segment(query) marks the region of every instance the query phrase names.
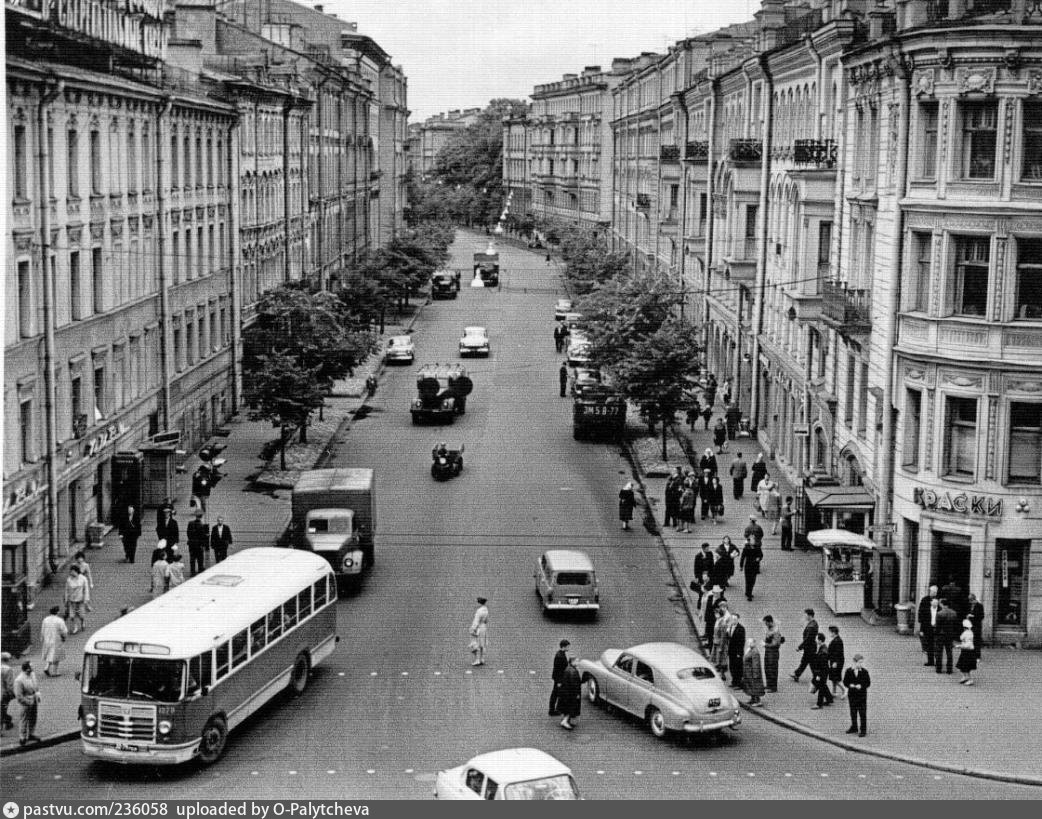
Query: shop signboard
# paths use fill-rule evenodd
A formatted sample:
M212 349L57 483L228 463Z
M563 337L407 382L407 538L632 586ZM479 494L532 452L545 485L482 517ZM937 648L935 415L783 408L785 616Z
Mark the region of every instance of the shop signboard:
M945 490L937 491L923 487L916 487L913 491L913 501L924 509L949 512L960 514L984 517L1002 517L1002 499L983 495L979 495L962 492L955 494Z

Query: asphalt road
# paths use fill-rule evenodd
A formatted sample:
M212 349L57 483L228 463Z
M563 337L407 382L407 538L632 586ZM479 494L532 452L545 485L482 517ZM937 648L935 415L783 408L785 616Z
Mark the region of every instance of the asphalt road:
M435 773L487 750L517 746L541 747L570 765L586 798L1038 798L1038 790L944 774L852 753L813 741L747 714L743 726L720 740L655 740L643 725L585 703L578 729L568 734L546 715L550 662L559 638L568 636L576 653L593 658L605 648L661 639L692 641L657 539L642 531L622 532L616 519L618 490L630 472L616 447L572 440L569 400L558 398L557 366L552 339L552 309L557 283L542 256L503 246L503 288L499 292L464 288L460 299L429 304L416 328L417 365L387 370L367 418L357 421L335 450L335 465L374 467L379 477L377 565L361 590L340 603L340 649L317 671L309 691L297 700L279 699L233 734L224 758L212 768L134 769L87 762L72 743L4 761L3 790L29 798L209 798L242 797L431 798ZM464 325L485 324L492 340L492 356L466 364L476 385L464 416L445 428L412 426L407 406L415 391L415 369L420 363L457 361L456 343ZM542 550L560 545L585 549L599 570L603 611L597 621L550 620L540 612L531 574ZM490 598L489 664L471 669L467 631L478 594ZM438 484L429 475L430 449L438 441L466 445L464 474ZM463 267L486 240L464 235L454 245L454 264Z

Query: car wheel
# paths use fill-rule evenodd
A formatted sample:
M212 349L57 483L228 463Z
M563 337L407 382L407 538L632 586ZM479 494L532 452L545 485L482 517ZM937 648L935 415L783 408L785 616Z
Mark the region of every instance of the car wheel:
M601 699L599 689L599 685L595 677L589 673L583 678L587 686L587 697L590 702L594 704L601 704Z
M417 415L413 414L412 417L412 424L414 425L418 425L419 421Z
M290 679L290 690L294 696L300 696L305 692L308 686L310 679L311 666L309 657L306 653L302 652L298 654L293 666Z
M215 716L209 720L202 731L198 756L201 762L208 765L218 761L225 747L227 738L227 724L223 717Z
M661 712L656 708L652 707L648 709L647 716L648 725L651 732L656 738L662 738L666 735L667 731L664 717Z

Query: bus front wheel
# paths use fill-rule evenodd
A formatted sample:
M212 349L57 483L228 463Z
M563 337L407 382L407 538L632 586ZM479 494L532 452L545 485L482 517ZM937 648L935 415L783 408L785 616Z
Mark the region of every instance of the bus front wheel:
M290 686L292 692L296 697L304 693L308 685L310 677L310 661L308 655L302 652L297 656L291 673Z
M212 717L207 723L202 732L199 750L199 759L206 765L212 764L218 760L223 752L227 738L227 725L223 717Z

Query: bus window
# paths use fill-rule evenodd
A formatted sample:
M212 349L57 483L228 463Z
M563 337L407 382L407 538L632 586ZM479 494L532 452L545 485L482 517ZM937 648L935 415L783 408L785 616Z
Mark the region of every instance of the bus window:
M188 696L192 696L204 686L208 687L212 685L212 652L208 651L190 660L189 665Z
M251 625L251 653L255 655L266 646L266 619L262 618Z
M227 642L218 646L216 650L216 669L215 680L219 680L228 675L229 669L229 645Z
M237 668L245 662L248 656L248 631L244 629L232 638L232 668Z
M282 634L282 612L280 607L268 614L268 637L270 643L274 641Z
M314 606L317 609L324 605L327 598L326 594L327 590L326 581L324 578L321 580L316 582L313 587L314 595Z
M297 621L297 598L294 596L283 605L283 626L287 631L295 625Z
M327 575L328 593L328 599L332 601L337 599L336 580L333 574Z
M309 588L300 592L297 598L298 602L299 618L302 620L309 616L311 612L311 589Z

